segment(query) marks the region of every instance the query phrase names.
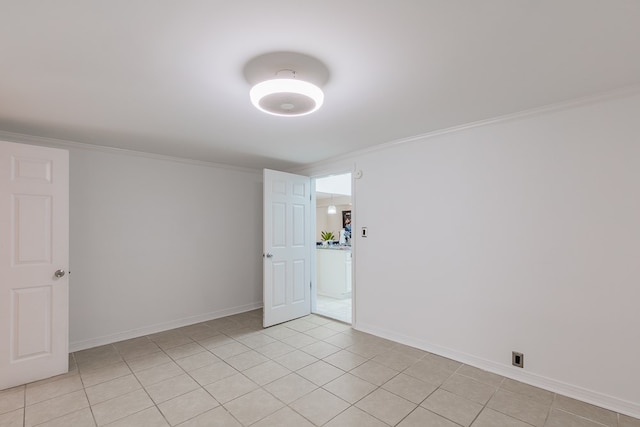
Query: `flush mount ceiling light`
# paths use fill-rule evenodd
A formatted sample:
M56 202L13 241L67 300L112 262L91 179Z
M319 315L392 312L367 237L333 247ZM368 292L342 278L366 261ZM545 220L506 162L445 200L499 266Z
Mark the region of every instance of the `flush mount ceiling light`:
M322 106L324 99L324 95L321 89L313 84L296 78L296 72L293 70L280 70L277 74L276 78L264 81L257 84L250 90L250 98L253 105L260 110L266 113L279 116L300 116L310 114L317 110ZM283 75L288 76L283 79Z
M251 59L244 67L244 76L252 86L250 93L251 103L259 110L272 115L290 117L295 117L311 114L322 106L324 99L324 95L321 87L328 81L329 71L323 63L316 59L307 55L293 52L271 52Z

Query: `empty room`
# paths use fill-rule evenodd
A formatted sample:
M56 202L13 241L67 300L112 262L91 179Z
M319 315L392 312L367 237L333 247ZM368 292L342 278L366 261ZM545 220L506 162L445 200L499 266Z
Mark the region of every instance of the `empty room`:
M633 0L461 0L159 1L0 0L0 427L108 426L341 427L351 426L518 427L640 427L640 102L640 2Z

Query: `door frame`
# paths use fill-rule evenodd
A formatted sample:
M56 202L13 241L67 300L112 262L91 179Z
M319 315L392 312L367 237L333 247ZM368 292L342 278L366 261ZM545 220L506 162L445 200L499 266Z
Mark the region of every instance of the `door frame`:
M352 230L352 264L351 268L352 284L352 313L351 324L352 328L356 329L356 296L357 290L356 275L357 253L357 244L354 244L356 237L357 215L358 211L356 205L356 168L355 165L350 169L343 168L328 170L316 171L310 176L311 182L311 220L312 232L315 237L317 216L316 187L316 179L326 177L332 175L338 175L351 174L351 192L352 214L351 218ZM311 276L312 280L311 297L311 313L314 314L317 308L317 262L315 254L316 249L315 244L312 249L311 264Z

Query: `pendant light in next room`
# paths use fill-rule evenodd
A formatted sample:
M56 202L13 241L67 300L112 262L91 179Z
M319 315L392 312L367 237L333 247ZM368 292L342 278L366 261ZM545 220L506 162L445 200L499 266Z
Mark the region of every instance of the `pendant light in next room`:
M336 207L333 203L333 194L331 197L331 203L328 207L327 209L327 213L333 215L337 213L337 211Z

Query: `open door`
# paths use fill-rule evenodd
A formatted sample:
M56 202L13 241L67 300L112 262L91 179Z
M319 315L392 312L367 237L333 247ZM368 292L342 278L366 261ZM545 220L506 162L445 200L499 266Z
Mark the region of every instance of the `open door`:
M264 176L263 221L264 219L263 284L264 315L263 322L264 328L310 314L311 302L311 251L313 246L310 221L311 195L310 178L303 176L265 169Z
M4 142L0 142L0 243L0 362L0 390L67 372L68 368L68 277L67 273L69 241L68 152L64 150Z

